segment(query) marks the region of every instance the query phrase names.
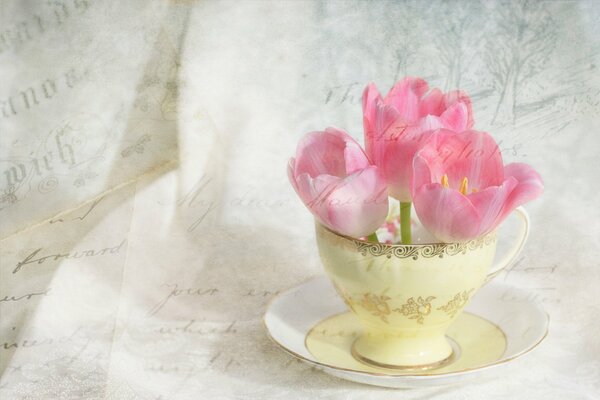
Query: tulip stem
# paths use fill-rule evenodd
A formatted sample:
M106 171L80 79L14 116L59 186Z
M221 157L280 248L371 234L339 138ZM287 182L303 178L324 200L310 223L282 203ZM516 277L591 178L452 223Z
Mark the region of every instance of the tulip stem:
M400 202L400 220L401 236L401 240L402 244L411 244L412 241L411 236L411 208L412 202Z
M368 241L376 243L379 243L376 233L377 232L374 232L367 237Z

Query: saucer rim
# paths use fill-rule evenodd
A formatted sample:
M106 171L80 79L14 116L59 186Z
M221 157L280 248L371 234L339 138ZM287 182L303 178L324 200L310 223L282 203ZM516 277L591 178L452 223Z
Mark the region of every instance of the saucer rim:
M497 361L477 367L468 368L457 371L453 371L440 373L420 374L409 374L395 375L384 373L362 371L333 365L310 359L295 352L276 340L271 334L266 321L266 317L271 307L276 300L285 295L291 292L320 279L326 279L326 276L314 276L305 281L283 291L272 297L265 307L265 311L262 317L262 324L268 338L281 349L292 356L305 362L325 369L329 369L369 377L383 378L387 380L407 379L414 380L428 380L437 378L457 376L483 371L512 361L520 357L529 353L540 345L545 339L549 332L550 316L537 302L533 302L545 316L545 330L540 339L528 348L507 358L500 357ZM506 334L498 325L479 315L473 312L468 312L480 318L482 318L498 327L506 337ZM304 345L306 349L306 336L310 332L310 328L305 334ZM336 314L332 314L320 320L317 324L323 320L331 317Z

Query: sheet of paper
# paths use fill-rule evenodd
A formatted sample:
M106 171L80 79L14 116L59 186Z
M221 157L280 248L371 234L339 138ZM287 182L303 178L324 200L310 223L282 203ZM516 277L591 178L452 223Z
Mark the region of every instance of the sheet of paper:
M0 177L0 239L78 206L145 173L174 162L177 150L176 108L179 47L182 32L186 22L185 16L164 2L92 2L85 0L59 2L5 2L0 9Z
M16 235L2 242L0 281L0 342L1 398L17 398L34 395L38 398L59 398L80 396L84 393L104 393L105 384L117 313L120 306L121 288L125 263L127 258L134 186L130 186L118 192L104 196L90 205L44 224L32 231Z

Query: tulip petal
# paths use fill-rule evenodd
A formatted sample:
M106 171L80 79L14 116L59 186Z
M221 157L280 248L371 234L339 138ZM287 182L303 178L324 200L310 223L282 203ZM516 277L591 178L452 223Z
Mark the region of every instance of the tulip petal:
M416 122L420 116L420 99L428 90L428 85L426 81L419 78L407 77L396 83L391 89L384 100L387 105L392 105L398 112L401 118L409 123Z
M479 224L479 216L477 211L469 199L458 191L450 188L445 188L439 183L425 184L415 191L414 201L415 209L423 226L440 240L444 242L460 242L465 241L477 236Z
M368 158L360 145L348 134L344 131L333 127L330 127L325 130L326 134L336 137L344 141L345 145L343 156L345 161L345 176L349 175L355 172L355 171L363 169L370 165Z
M415 191L422 186L425 185L438 182L438 180L433 177L431 171L429 164L423 155L421 155L421 152L418 152L413 159L413 196Z
M515 178L509 177L499 186L492 186L478 192L470 194L468 197L480 216L480 222L477 230L479 235L487 234L497 227L500 216L504 208L506 202L509 197L518 183Z
M444 94L438 88L434 88L428 93L423 97L420 103L420 116L425 117L428 115L436 116L440 116L442 114L446 107L444 98Z
M470 97L464 92L459 90L447 92L444 96L445 107L448 108L457 103L462 103L466 108L466 126L459 131L473 128L474 122L472 107L472 103Z
M420 128L424 131L431 131L439 129L448 128L449 124L445 120L440 117L432 115L428 115L420 120L419 124Z
M314 199L318 194L315 193L313 179L308 173L304 173L295 177L295 183L294 187L302 201L310 208L309 204L312 205Z
M518 183L509 196L499 217L495 224L501 223L516 207L533 200L537 198L543 193L544 187L542 179L538 172L532 166L522 163L512 163L504 166L504 173L506 177L514 178Z
M386 141L386 132L390 131L390 127L399 121L399 113L391 106L384 104L380 96L378 97L368 93L367 96L375 97L374 99L368 98L367 103L363 97L363 108L364 114L363 118L364 132L364 137L366 153L371 161L377 164L383 155L382 151Z
M449 136L440 144L439 151L449 155L444 161L446 170L444 173L448 176L451 188L459 188L464 177L468 178L470 187L477 190L481 190L490 186L499 186L504 181L504 172L501 154L498 146L494 139L488 134L484 132L470 131L466 131L456 135Z
M448 167L448 161L456 152L454 146L443 145L447 142L450 142L453 136L459 135L455 132L447 129L440 129L430 133L425 137L425 141L416 154L413 160L413 180L415 189L425 184L440 182L443 175L447 173Z
M344 152L345 168L345 176L350 175L355 172L363 169L370 165L369 161L367 157L362 148L350 145L345 148Z
M328 199L331 193L335 191L338 185L342 184L343 179L327 175L321 175L313 179L307 172L296 176L296 184L295 188L299 196L309 211L325 225L330 226L331 224L328 211Z
M295 170L295 174L299 175L303 173L308 173L311 177L315 177L322 173L327 172L333 175L340 176L345 176L345 167L344 152L346 145L344 140L334 135L329 135L322 132L311 132L302 138L299 142L297 148Z
M468 113L467 106L463 103L456 103L445 110L442 114L440 118L446 128L459 132L465 131L468 127Z
M295 158L291 157L288 162L287 172L288 178L294 189L299 196L299 191L294 170L295 168Z
M343 234L354 237L360 237L368 235L376 231L384 222L388 212L388 197L385 182L379 174L376 166L371 166L348 177L332 191L327 198L328 218L330 222L330 228Z
M370 131L365 131L365 136L366 152L371 162L378 166L382 167L386 158L386 152L391 142L397 141L404 133L408 126L398 117L398 113L390 106L386 106L381 103L378 107L378 114L375 128Z
M341 178L325 174L322 174L315 178L309 178L312 180L310 182L311 186L310 191L313 202L320 201L328 197L337 187L343 183L343 179Z
M413 160L416 153L428 139L432 132L430 131L423 131L417 127L408 127L399 140L395 140L385 143L382 160L380 164L381 173L384 175L389 186L389 194L396 199L405 202L410 202L412 198L411 191L413 176Z
M362 150L359 144L344 131L334 128L328 128L322 132L312 132L304 136L300 141L297 148L297 156L295 162L295 174L299 175L303 173L307 173L313 178L321 174L325 173L336 176L344 177L356 170L366 167L369 163L367 156Z
M407 126L400 117L398 113L393 107L381 102L375 106L375 119L371 126L372 128L370 132L368 132L369 139L380 140L386 139L386 135L390 136L390 131L392 126L396 125Z
M383 135L388 129L399 117L398 112L391 106L384 103L375 85L371 82L365 89L363 93L363 119L365 142L367 150L367 154L371 157L372 148L375 142L383 139Z
M365 88L363 92L362 99L363 116L370 122L375 122L376 105L383 102L383 100L375 84L370 82Z

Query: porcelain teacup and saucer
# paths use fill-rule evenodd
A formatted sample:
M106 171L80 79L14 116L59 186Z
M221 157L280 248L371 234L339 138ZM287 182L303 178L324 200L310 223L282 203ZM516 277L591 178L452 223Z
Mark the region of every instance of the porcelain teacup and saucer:
M426 233L416 235L411 245L376 243L344 236L316 222L316 234L319 251L327 276L314 279L279 295L270 303L263 319L270 338L286 352L331 374L349 380L386 387L415 387L454 383L503 365L535 348L546 337L549 320L547 314L524 293L508 285L489 281L517 258L528 236L529 219L524 209L518 207L511 217L520 227L508 233L514 243L506 250L497 255L498 236L496 232L462 243L431 243Z

